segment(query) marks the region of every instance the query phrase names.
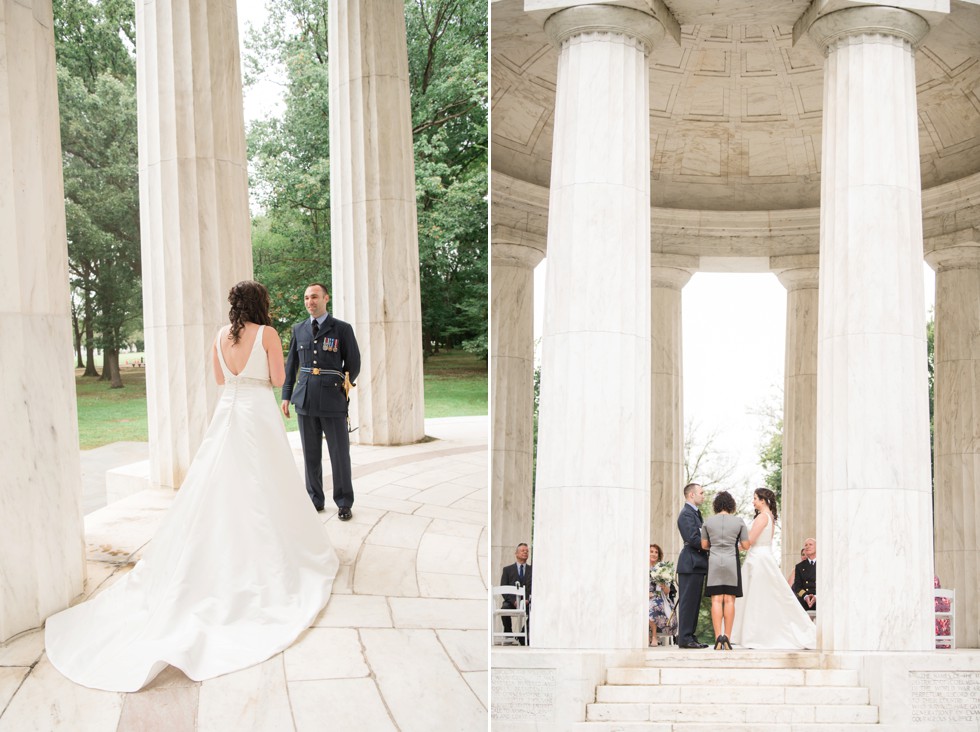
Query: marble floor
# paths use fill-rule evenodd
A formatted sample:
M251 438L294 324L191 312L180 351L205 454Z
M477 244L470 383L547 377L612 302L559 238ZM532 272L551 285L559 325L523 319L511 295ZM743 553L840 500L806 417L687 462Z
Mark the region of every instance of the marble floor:
M472 417L426 420L426 434L433 439L419 444L395 447L351 446L356 500L352 521L340 522L332 510L321 515L342 562L331 599L316 621L290 648L259 665L204 682L193 682L171 666L139 693L125 694L90 690L66 680L46 661L42 629L26 632L0 647L0 732L64 730L94 732L184 732L264 730L470 731L487 729L488 659L487 618L488 418ZM173 494L146 490L86 515L88 574L84 596L94 595L131 569L168 507ZM301 455L297 434L290 435L298 465Z

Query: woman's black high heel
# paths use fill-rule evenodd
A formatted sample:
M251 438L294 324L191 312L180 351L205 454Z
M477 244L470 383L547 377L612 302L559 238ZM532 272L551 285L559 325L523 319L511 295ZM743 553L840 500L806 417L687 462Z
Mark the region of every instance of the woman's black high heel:
M722 635L717 637L716 638L714 649L717 650L724 650L724 644L723 639L726 637Z
M727 636L722 636L723 644L721 649L726 650L730 651L733 650L730 640Z

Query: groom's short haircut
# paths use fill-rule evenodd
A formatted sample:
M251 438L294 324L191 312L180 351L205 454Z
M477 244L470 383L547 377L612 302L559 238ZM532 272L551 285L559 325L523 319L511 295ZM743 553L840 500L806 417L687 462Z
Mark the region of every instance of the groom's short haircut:
M683 488L683 494L685 498L689 498L692 493L693 493L694 489L701 485L697 483L690 483Z
M329 291L325 284L317 282L313 282L308 285L307 288L312 287L318 287L322 290L325 295L329 295Z
M523 546L525 547L529 546L527 545L529 544L522 542L518 544L516 548L518 549Z

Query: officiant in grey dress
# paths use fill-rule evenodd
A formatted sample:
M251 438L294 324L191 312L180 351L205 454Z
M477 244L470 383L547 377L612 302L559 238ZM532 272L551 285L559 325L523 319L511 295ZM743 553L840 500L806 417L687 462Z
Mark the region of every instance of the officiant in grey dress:
M721 491L715 497L713 503L714 515L706 519L701 529L702 548L709 551L706 595L712 598L711 614L715 635L715 650L732 650L728 636L734 623L735 598L742 596L741 570L738 552L739 548L748 549L748 530L743 520L734 514L736 507L733 497L726 491Z

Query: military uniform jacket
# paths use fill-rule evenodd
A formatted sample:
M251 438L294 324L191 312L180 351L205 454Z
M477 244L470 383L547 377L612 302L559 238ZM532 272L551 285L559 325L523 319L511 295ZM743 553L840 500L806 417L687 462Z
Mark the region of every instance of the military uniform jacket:
M351 325L335 318L328 312L314 342L311 319L306 319L293 327L285 368L285 381L282 391L282 399L291 401L299 414L319 416L330 415L345 415L347 411L347 400L343 391L344 371L349 372L350 381L354 383L359 373L360 365L360 354Z
M807 595L816 595L816 565L811 565L808 559L804 559L795 566L795 577L793 586L793 590L799 600L802 600Z

